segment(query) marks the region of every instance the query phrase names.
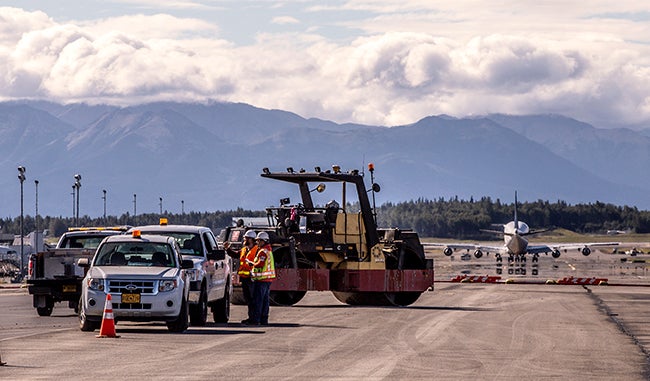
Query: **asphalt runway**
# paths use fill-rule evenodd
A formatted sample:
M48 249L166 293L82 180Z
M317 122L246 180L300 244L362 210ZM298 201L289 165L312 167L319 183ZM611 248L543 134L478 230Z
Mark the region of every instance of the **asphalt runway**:
M167 379L171 380L244 379L302 380L306 379L363 380L403 379L450 380L466 379L505 380L587 379L592 380L649 380L650 310L650 287L631 287L525 284L436 283L434 291L425 292L413 306L401 308L353 307L341 304L328 292L311 292L294 307L271 307L271 326L250 328L234 323L193 328L182 334L170 334L164 325L120 322L116 325L120 338L98 339L96 333L80 332L76 316L65 306L57 304L52 317L38 317L25 289L0 289L0 359L8 364L0 368L0 379L15 380L87 379L106 380ZM244 319L244 306L233 306L232 322Z
M563 252L557 260L550 255L541 254L537 262L533 262L531 256L527 254L525 262L508 262L505 255L499 267L494 254L483 255L480 259L475 258L471 251L458 251L448 258L439 250L432 250L427 252L427 256L434 259L436 281L448 280L459 275L479 275L500 276L503 280L510 279L524 279L532 281L558 280L567 277L588 277L607 278L609 283L618 284L627 284L650 285L650 255L646 254L632 257L624 254L613 254L608 250L595 250L588 256L583 256L578 250ZM520 275L522 269L526 270L524 275ZM533 275L533 269L537 269L537 274ZM498 268L502 269L501 274L497 272ZM513 273L518 269L520 270L517 274ZM509 269L514 270L510 274Z

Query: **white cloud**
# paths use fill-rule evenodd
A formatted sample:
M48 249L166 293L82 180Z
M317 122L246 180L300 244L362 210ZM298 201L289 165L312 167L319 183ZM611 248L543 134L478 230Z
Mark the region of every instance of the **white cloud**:
M299 20L294 17L288 16L277 16L279 17L274 17L271 21L271 23L280 25L293 24L299 24L300 22Z
M368 32L339 42L314 33L321 30L306 14L286 13L288 8L277 6L284 16L266 19L279 25L300 20L311 33L271 33L259 28L252 45L238 46L219 37L220 27L202 18L177 17L169 14L132 15L79 22L55 22L42 12L28 12L14 8L0 8L0 98L31 97L62 101L108 102L122 104L158 100L198 101L210 99L244 102L261 107L285 109L306 116L340 121L391 125L411 123L427 115L444 113L459 116L493 112L516 113L557 112L601 125L650 122L650 49L648 23L633 20L644 12L637 2L622 1L615 16L609 3L594 1L587 12L570 4L558 11L559 4L522 1L506 6L480 7L477 1L460 0L442 10L432 7L428 1L348 1L340 7L369 12L349 23Z
M81 23L81 27L96 35L101 35L111 33L118 31L140 40L157 39L172 39L179 40L203 37L214 39L218 38L219 28L213 24L197 18L179 18L164 14L157 14L149 16L148 15L130 15Z

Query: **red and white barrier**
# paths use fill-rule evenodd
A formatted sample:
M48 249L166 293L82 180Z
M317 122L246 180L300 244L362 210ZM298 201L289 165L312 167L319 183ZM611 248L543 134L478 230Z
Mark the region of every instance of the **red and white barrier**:
M451 279L451 282L457 282L480 283L496 283L501 280L501 276L476 276L464 275L460 275Z

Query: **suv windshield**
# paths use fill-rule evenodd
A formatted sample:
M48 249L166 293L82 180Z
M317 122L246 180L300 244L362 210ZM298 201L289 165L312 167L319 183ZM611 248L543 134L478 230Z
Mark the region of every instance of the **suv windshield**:
M175 259L172 248L168 244L162 243L138 242L131 242L127 243L121 242L107 242L101 248L95 258L94 265L99 266L151 266L172 267L176 266Z
M141 230L141 234L157 235L173 237L179 245L181 249L181 254L186 255L203 256L203 252L200 235L195 233L164 232L156 231L149 231Z

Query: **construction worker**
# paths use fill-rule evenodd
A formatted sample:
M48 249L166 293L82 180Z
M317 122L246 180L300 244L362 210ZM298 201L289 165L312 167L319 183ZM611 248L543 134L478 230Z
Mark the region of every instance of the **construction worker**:
M254 285L251 279L251 266L248 264L255 260L257 249L255 242L256 238L256 233L252 230L248 230L244 235L244 241L241 250L238 252L231 249L231 242L224 242L224 247L229 255L234 258L239 258L239 265L237 273L241 284L243 296L248 308L248 315L247 319L242 320L241 324L247 324L253 319L253 299Z
M253 317L251 318L250 325L268 325L270 296L270 290L271 282L276 278L274 260L268 232L259 232L256 237L257 249L255 259L248 264L251 266L251 277L254 284L253 299Z

